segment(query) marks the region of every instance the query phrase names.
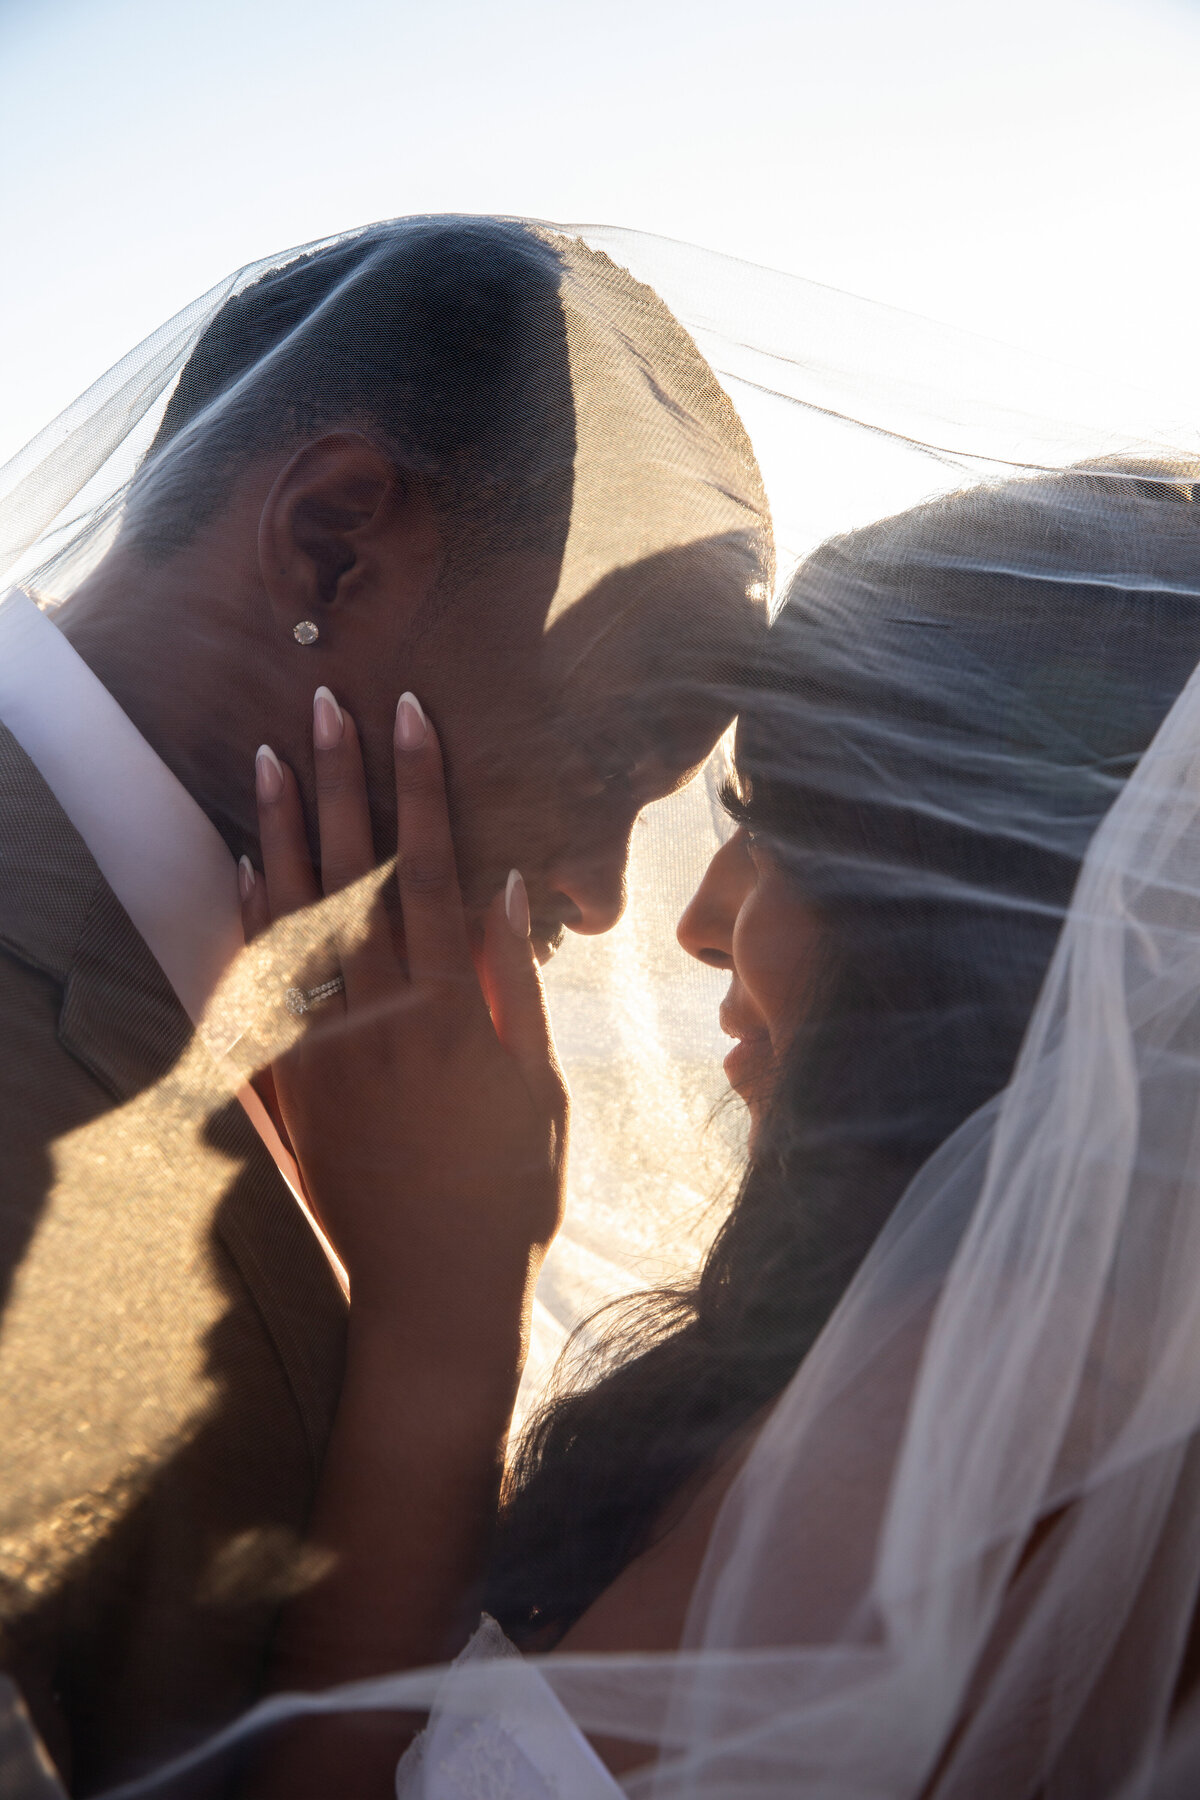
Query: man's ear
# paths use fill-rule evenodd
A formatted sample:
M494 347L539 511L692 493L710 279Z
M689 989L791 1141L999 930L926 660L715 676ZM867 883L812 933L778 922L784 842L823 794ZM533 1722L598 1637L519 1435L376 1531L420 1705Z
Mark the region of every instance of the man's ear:
M321 623L333 609L352 607L385 590L390 608L419 605L435 574L440 544L433 513L421 483L402 474L375 444L355 433L335 433L314 440L297 452L278 475L264 504L259 521L258 548L261 573L270 600L288 629L305 617Z

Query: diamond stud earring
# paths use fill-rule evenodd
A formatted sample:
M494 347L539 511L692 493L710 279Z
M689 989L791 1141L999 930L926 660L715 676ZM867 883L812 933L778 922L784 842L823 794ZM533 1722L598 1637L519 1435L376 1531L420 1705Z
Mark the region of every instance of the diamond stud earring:
M293 628L293 636L298 643L305 646L313 645L319 638L319 628L313 621L305 619L297 623Z

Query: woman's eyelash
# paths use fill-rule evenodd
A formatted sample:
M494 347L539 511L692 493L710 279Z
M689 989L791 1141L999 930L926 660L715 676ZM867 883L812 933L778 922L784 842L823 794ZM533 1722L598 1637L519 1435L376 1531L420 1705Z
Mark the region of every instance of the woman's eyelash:
M762 848L768 843L768 835L760 825L754 825L751 798L731 779L725 779L718 788L717 796L723 808L734 822L742 831L747 848L751 851Z
M738 787L731 778L725 778L717 789L717 798L725 811L738 825L749 826L750 810L748 802Z

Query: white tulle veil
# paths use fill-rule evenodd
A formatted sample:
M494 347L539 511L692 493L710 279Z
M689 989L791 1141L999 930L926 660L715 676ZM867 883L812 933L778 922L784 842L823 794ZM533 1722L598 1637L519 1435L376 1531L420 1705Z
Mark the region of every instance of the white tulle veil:
M960 1118L910 1182L772 1412L724 1505L676 1656L538 1658L537 1674L584 1733L644 1741L658 1756L622 1782L630 1795L1041 1798L1183 1794L1200 1763L1200 1733L1187 1706L1189 1644L1200 1586L1200 689L1187 673L1200 658L1197 437L1140 396L823 288L678 244L604 227L543 227L601 251L666 300L716 374L747 427L771 503L778 561L779 636L762 680L734 698L803 737L818 838L807 877L831 901L860 893L1038 916L1058 942L1047 974L1033 949L1021 967L1023 1044L1007 1087ZM683 963L671 925L726 826L709 776L653 810L635 838L629 914L611 938L567 946L548 981L578 1117L568 1222L544 1277L524 1404L532 1404L565 1335L601 1298L693 1271L731 1196L744 1149L736 1114L719 1112L718 975ZM0 539L13 575L50 601L65 599L117 530L128 487L192 351L225 303L288 257L246 268L159 330L0 472ZM298 1709L427 1706L439 1693L439 1672L418 1671L303 1701L276 1697L232 1730L243 1737ZM513 1661L462 1670L439 1694L443 1711L526 1707L532 1665ZM686 458L661 465L663 537L646 554L689 541ZM1101 591L1128 600L1118 648L1090 640L1116 629L1086 598ZM916 817L916 854L901 854L898 815ZM575 507L600 506L600 477L576 488ZM994 877L996 840L1009 847L1013 879ZM771 657L801 674L772 686Z

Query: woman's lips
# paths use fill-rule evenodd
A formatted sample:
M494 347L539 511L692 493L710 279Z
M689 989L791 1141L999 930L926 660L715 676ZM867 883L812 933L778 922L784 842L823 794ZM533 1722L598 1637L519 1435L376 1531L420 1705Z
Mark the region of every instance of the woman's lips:
M761 1044L757 1039L738 1041L723 1060L723 1067L731 1087L745 1097L754 1084L755 1065L761 1064Z
M738 1040L724 1059L723 1067L731 1086L744 1098L748 1098L751 1089L755 1087L771 1061L771 1047L768 1032L760 1027L742 1027L722 1011L720 1018L721 1030Z

